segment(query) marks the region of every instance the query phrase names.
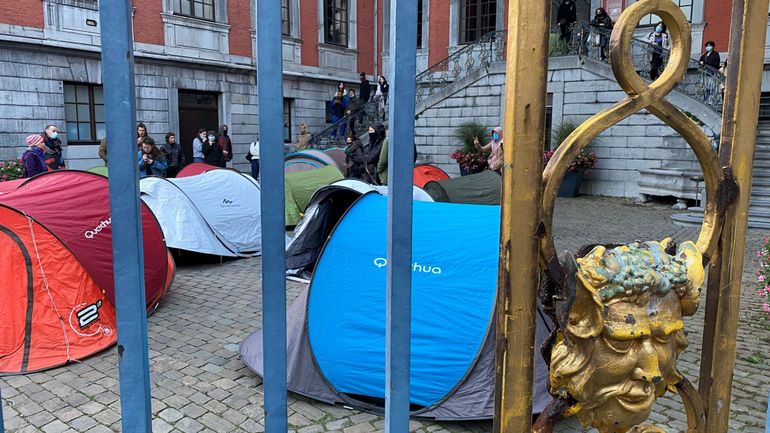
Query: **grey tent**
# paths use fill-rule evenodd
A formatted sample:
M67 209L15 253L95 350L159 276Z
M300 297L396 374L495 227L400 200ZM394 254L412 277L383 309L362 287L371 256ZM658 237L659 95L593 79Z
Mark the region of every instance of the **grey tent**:
M480 173L445 180L428 182L424 187L425 190L435 201L444 202L474 204L500 204L500 199L502 187L502 180L500 175L490 170L486 170Z
M487 419L493 416L495 338L494 323L499 243L499 207L414 201L414 216L410 399L412 416L440 420ZM385 356L385 314L387 198L375 193L367 193L357 200L336 225L320 253L308 288L290 306L287 319L288 387L293 392L328 403L350 406L374 412L381 412L384 398ZM264 374L262 332L258 331L247 338L240 346L241 359L258 375ZM540 354L536 353L533 413L541 412L551 399L547 389L548 370ZM536 349L549 336L550 325L541 311L536 327Z

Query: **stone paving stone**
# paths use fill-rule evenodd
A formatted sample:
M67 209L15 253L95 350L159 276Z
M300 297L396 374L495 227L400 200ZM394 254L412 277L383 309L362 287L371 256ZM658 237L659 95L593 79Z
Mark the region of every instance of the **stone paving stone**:
M210 432L239 432L260 433L264 431L262 381L239 360L238 344L259 327L262 319L258 277L261 271L260 258L206 264L179 264L174 285L157 310L148 320L148 331L155 431L195 433ZM120 432L119 384L117 378L117 354L113 348L78 363L41 373L0 378L6 427L9 433L32 432ZM627 200L596 197L582 197L575 199L558 199L555 211L555 239L557 250L574 250L587 243L661 239L671 235L677 240L697 238L698 229L674 226L671 221L672 211L666 206L652 204L638 205ZM754 254L766 232L750 230L748 239L737 348L730 431L754 433L763 431L770 377L766 372L770 366L770 322L756 319L762 302L755 294L753 272L758 263ZM382 417L289 395L289 410L294 431L301 433L381 432L384 426ZM684 323L690 345L680 357L679 370L697 386L705 295L698 313ZM669 433L684 429L684 412L679 396L668 394L655 403L650 420ZM491 422L434 422L414 419L409 428L414 432L449 433L485 433L491 431ZM558 423L556 431L562 433L583 431L574 418ZM288 282L286 299L290 302L304 288L301 284Z

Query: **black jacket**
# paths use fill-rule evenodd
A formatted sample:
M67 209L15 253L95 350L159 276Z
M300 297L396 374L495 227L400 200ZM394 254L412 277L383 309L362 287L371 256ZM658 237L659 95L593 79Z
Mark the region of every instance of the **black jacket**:
M347 155L348 177L364 181L365 182L376 185L380 183L377 173L377 168L383 144L385 138L384 127L380 125L376 128L376 132L370 139L370 143L364 147L358 140L351 145L346 151Z
M226 163L222 147L216 142L212 143L207 140L203 143L202 148L202 152L204 155L204 162L208 164L220 167L225 167Z
M365 79L363 79L360 83L359 93L359 97L362 102L364 103L368 102L370 97L371 91L371 87L369 82Z
M577 21L577 15L576 4L573 2L568 3L564 0L560 5L558 9L557 16L557 21L560 22L564 19L568 25Z
M46 157L46 163L51 170L56 170L60 168L62 152L61 140L57 137L56 139L52 139L45 133L43 133L44 142L45 146L50 150L46 152L45 159Z
M613 24L611 18L606 14L604 15L595 15L594 19L590 22L592 26L599 27L604 29L609 30L613 28Z
M700 62L703 62L705 65L717 70L721 67L721 61L719 53L717 51L713 51L710 53L704 53L700 58Z

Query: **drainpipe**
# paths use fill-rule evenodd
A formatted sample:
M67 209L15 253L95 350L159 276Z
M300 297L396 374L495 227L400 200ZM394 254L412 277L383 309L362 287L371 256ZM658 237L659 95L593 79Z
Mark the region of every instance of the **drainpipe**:
M379 17L378 8L378 0L374 0L374 9L373 42L374 49L373 62L373 72L372 74L375 78L375 82L378 75L378 67L379 63L378 60L379 56L378 47L378 15ZM383 49L385 45L383 42Z

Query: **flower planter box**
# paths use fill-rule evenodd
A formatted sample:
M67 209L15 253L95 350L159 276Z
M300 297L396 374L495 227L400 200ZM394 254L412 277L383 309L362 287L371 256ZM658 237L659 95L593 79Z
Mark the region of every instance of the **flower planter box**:
M560 186L558 193L558 197L577 197L579 194L580 187L583 177L583 172L579 171L569 171L565 176Z

